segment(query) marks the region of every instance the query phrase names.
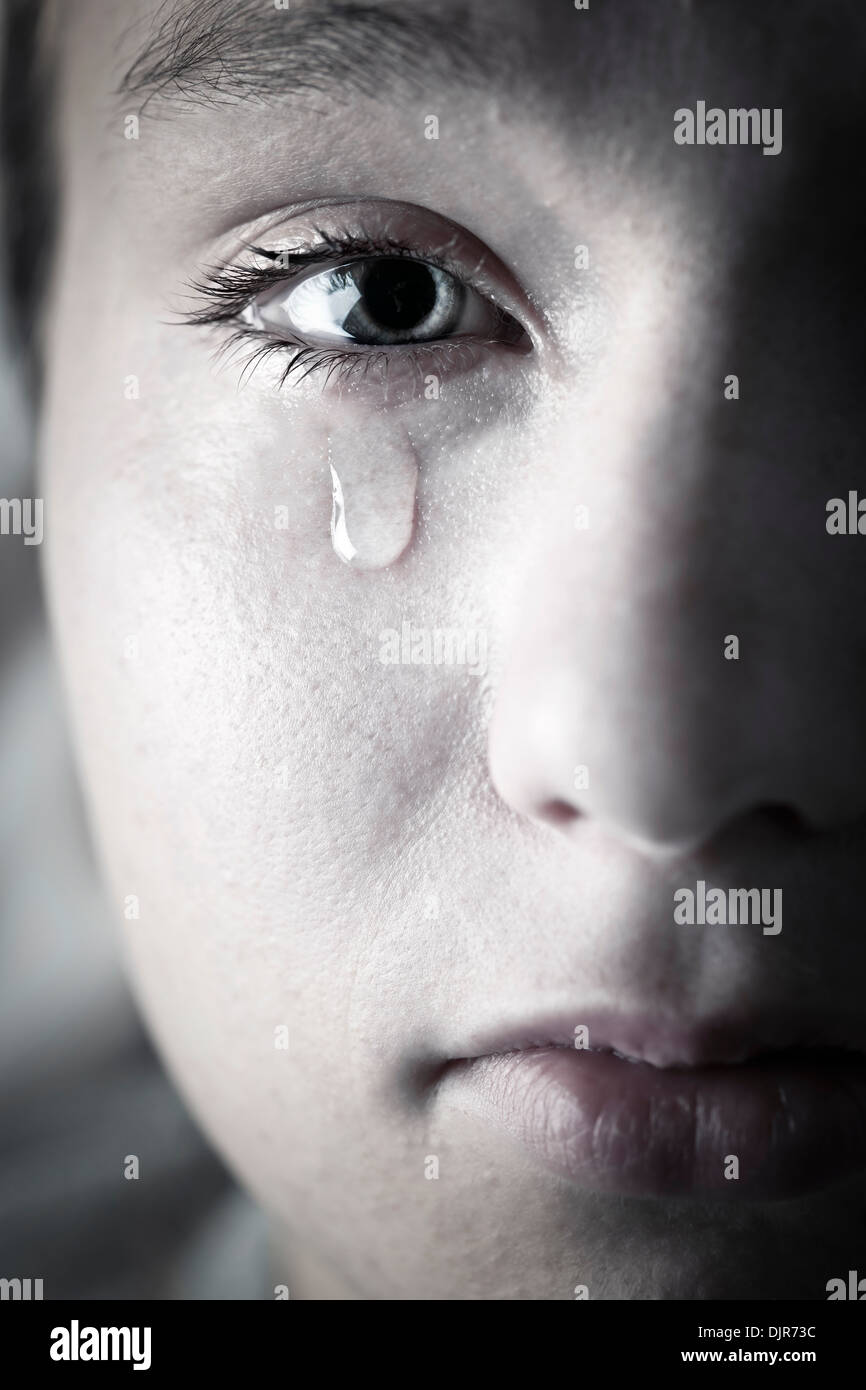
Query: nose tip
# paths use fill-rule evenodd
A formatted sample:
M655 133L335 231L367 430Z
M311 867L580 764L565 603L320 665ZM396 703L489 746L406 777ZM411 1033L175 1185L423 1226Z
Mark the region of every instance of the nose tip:
M569 840L578 840L587 822L644 859L666 865L692 857L744 820L768 810L800 819L769 792L778 788L771 764L764 766L753 748L748 756L716 726L702 728L697 721L671 711L665 719L658 710L650 723L645 700L636 724L633 705L618 719L616 707L582 700L576 688L551 683L543 693L506 681L500 689L490 729L489 770L500 799L526 819Z

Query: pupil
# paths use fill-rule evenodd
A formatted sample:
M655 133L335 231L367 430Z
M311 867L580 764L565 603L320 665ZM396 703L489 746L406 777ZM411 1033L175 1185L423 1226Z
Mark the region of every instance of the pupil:
M377 324L386 329L406 331L422 323L434 307L436 300L436 284L428 268L423 265L394 259L377 262L366 269L361 284L367 312Z

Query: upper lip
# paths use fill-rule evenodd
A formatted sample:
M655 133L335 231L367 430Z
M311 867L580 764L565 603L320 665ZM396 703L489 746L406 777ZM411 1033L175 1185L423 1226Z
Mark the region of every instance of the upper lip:
M800 1018L719 1016L696 1021L654 1016L631 1016L613 1011L588 1013L577 1008L567 1017L561 1014L522 1024L483 1031L472 1038L459 1060L473 1060L488 1056L545 1048L574 1048L576 1044L575 1028L586 1028L579 1041L588 1050L614 1053L627 1060L647 1063L655 1067L696 1069L738 1065L779 1053L801 1053L813 1060L865 1059L862 1045L855 1045L846 1033Z

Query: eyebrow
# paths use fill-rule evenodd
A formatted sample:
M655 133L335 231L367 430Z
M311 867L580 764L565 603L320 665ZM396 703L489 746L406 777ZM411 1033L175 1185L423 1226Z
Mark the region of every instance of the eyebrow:
M402 2L356 3L352 0L317 0L278 9L272 0L163 0L149 22L145 41L126 70L116 92L119 98L141 102L140 115L150 106L211 106L242 99L267 100L305 92L352 92L369 98L393 94L396 86L427 87L431 81L452 84L463 79L487 83L495 71L504 76L505 46L487 25L482 33L468 3L414 6ZM132 40L134 31L128 30L124 42Z

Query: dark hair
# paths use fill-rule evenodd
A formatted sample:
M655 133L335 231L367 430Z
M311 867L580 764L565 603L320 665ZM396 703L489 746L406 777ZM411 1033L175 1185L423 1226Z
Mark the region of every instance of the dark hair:
M52 130L53 84L49 58L42 40L46 8L43 0L5 0L2 66L0 77L0 179L2 183L2 266L10 322L9 327L13 348L23 353L22 366L34 392L41 379L37 328L42 290L50 269L56 217L57 191L55 186Z

